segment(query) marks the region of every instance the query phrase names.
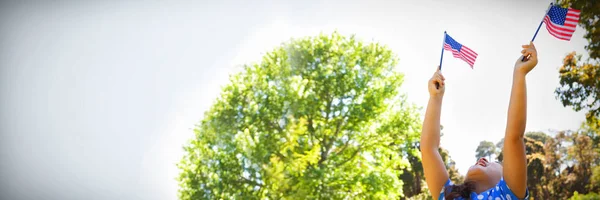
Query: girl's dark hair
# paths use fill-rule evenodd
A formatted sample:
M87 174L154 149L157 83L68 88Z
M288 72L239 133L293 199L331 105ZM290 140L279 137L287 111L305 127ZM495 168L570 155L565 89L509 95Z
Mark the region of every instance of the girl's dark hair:
M471 194L475 189L475 182L471 181L467 181L462 184L454 185L449 186L445 188L444 195L446 200L451 200L460 197L462 197L466 199L469 199Z

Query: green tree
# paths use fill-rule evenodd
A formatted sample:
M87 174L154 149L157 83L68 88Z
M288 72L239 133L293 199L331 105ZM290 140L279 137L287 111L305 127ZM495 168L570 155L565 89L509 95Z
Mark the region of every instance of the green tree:
M558 4L564 7L569 7L581 10L580 20L577 24L586 30L584 37L589 41L585 47L590 57L583 59L583 55L572 51L563 59L563 63L559 70L560 86L555 89L556 98L560 100L564 106L570 106L576 111L586 110L586 122L580 130L558 135L554 138L572 144L567 149L566 153L559 152L554 156L547 157L549 161L555 161L560 158L565 161L559 162L549 162L554 169L558 163L560 169L557 178L549 181L549 185L558 191L553 191L556 196L564 199L576 191L572 199L587 199L587 197L577 197L578 193L585 194L590 191L598 191L599 187L594 180L595 170L600 163L600 149L598 145L600 141L600 119L600 5L600 1L578 0L557 0ZM565 147L560 147L563 142L558 141L553 148L546 143L547 150L552 149L562 151ZM597 198L598 194L590 193L590 197ZM562 167L563 163L567 167Z
M544 145L542 142L526 136L525 138L525 144L527 163L527 184L530 191L530 195L536 199L542 199L544 190L543 185L546 169L544 161L545 157L544 150Z
M591 170L593 171L592 174L591 181L589 186L589 190L592 191L599 191L600 189L600 165L596 166Z
M403 182L403 192L405 197L412 197L417 195L423 193L423 187L425 183L424 180L424 173L423 168L420 157L413 155L409 155L408 158L411 168L404 168L400 178Z
M543 144L545 144L548 140L552 138L553 137L548 136L546 133L542 132L528 132L524 134L526 135L525 136L530 138L536 141L538 141L542 143Z
M404 76L397 71L397 58L387 47L376 43L365 44L354 37L345 37L337 33L333 34L295 39L281 45L265 55L260 63L245 66L243 71L231 77L231 82L224 87L220 96L194 130L196 136L184 147L186 154L178 165L180 172L179 178L179 199L336 199L347 198L370 199L390 199L403 197L403 182L400 178L404 169L411 169L408 158L420 156L415 145L420 133L420 122L415 106L406 102L405 96L398 92Z
M561 158L556 158L556 152L559 147L555 146L562 144L562 143L549 136L543 132L526 132L524 139L527 163L527 183L529 192L532 199L555 199L555 197L553 185L549 185L549 182L556 179L556 174L560 173ZM503 158L502 152L498 157L498 161L502 162ZM501 147L504 139L497 143L497 146ZM562 151L558 153L565 153L566 149ZM557 162L553 164L549 163L552 161Z
M571 106L575 111L588 110L586 114L586 119L589 121L600 116L600 66L597 61L593 63L591 61L585 63L581 62L582 55L576 55L574 51L564 58L563 65L559 68L560 86L555 91L556 97L561 100L562 104L565 106Z
M560 86L556 88L555 92L556 98L560 99L564 106L570 106L576 111L587 110L586 117L589 122L594 118L600 117L600 1L580 0L560 0L556 3L564 7L570 7L581 10L580 20L578 24L586 30L584 37L588 40L588 45L585 47L589 54L589 58L585 60L582 59L582 54L570 53L564 58L563 63L559 70ZM596 120L595 123L600 125L600 122Z
M598 191L596 172L596 168L600 165L600 157L598 144L593 142L593 137L598 133L596 129L590 127L586 124L576 131L562 131L555 133L554 138L542 132L530 132L526 133L524 139L526 152L528 177L527 182L530 195L533 199L562 199L595 197L591 192ZM585 195L576 198L575 192ZM502 154L498 157L502 161Z
M429 190L424 189L426 185L424 178L424 173L423 168L420 157L412 156L409 155L409 160L411 169L405 169L401 177L402 181L404 182L403 189L404 195L409 199L421 200L426 199L432 199L431 195ZM438 150L449 174L449 178L455 183L459 183L464 181L464 176L461 175L458 170L455 162L450 156L448 150L444 149L440 147ZM418 143L416 143L417 148L420 148ZM443 126L440 126L441 130L443 130ZM443 136L443 132L440 132L441 136Z
M464 180L464 176L460 174L456 166L456 164L454 160L452 160L449 154L448 150L444 149L440 147L438 151L439 151L443 161L445 165L449 175L449 179L455 183L462 183Z
M568 148L568 159L576 161L572 166L572 175L577 177L577 180L570 182L572 191L577 191L583 194L587 193L589 190L588 186L591 182L592 174L593 174L592 170L594 166L597 162L598 156L597 151L594 150L594 146L590 137L579 132L576 132L571 135L570 141L573 145Z
M573 193L575 194L568 200L596 200L600 199L600 195L596 193L590 193L582 195L581 195L577 192Z
M455 162L451 157L449 151L441 147L439 147L438 151L440 154L442 158L443 163L444 163L449 175L449 179L455 183L460 183L464 181L464 176L459 172ZM443 125L440 125L440 137L444 137L443 129Z
M498 151L494 143L489 141L481 141L476 150L476 158L487 157L489 162L490 160L491 162L491 155L496 155L497 157Z

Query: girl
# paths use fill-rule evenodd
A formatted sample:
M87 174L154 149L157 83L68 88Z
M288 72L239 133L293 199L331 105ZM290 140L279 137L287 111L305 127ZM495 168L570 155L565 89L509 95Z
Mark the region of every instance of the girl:
M526 125L526 76L537 64L537 52L532 42L529 45L522 45L523 50L521 52L525 60L521 61L521 56L516 62L514 67L512 88L508 112L508 116L503 149L503 164L488 161L484 158L480 158L474 165L470 167L465 177L464 183L456 185L450 181L447 171L438 150L440 138L440 118L442 101L445 89L444 78L439 69L429 81L428 85L430 96L422 129L421 142L422 161L427 184L433 197L440 199L468 199L501 200L528 199L529 194L526 187L527 179L526 159L524 141L524 133Z

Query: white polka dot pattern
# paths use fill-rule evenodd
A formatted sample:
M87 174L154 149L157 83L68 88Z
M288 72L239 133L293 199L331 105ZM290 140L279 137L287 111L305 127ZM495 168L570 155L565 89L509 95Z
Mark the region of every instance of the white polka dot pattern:
M479 194L475 192L471 192L470 198L464 198L460 197L454 200L467 200L465 199L474 200L516 200L518 199L510 189L504 180L502 179L497 185ZM438 196L437 200L444 200L444 194L445 188L450 187L454 185L449 179L446 184L445 184L440 192L440 196ZM527 191L525 199L529 199L529 191Z

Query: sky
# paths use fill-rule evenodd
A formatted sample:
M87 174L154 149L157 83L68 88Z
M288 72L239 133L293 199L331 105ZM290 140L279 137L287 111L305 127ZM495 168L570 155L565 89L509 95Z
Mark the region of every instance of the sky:
M475 149L481 140L496 142L503 138L514 64L520 55L521 45L530 41L550 1L493 1L483 0L433 1L305 1L184 1L160 2L124 1L0 2L0 199L177 199L176 165L183 155L182 146L193 137L193 128L214 101L232 73L239 72L244 64L260 61L262 55L289 39L337 31L346 36L354 34L365 42L378 42L389 46L399 57L398 67L405 75L405 81L401 88L411 102L421 107L423 115L428 98L427 82L439 63L444 31L479 54L473 70L465 62L445 53L442 70L446 80L446 90L442 110L441 122L444 127L441 146L448 149L462 174L475 162ZM584 30L579 26L570 42L555 39L542 27L535 41L539 56L539 65L527 76L528 102L527 131L539 131L577 129L584 120L584 114L562 106L552 93L559 83L557 70L566 54L572 51L585 52Z

